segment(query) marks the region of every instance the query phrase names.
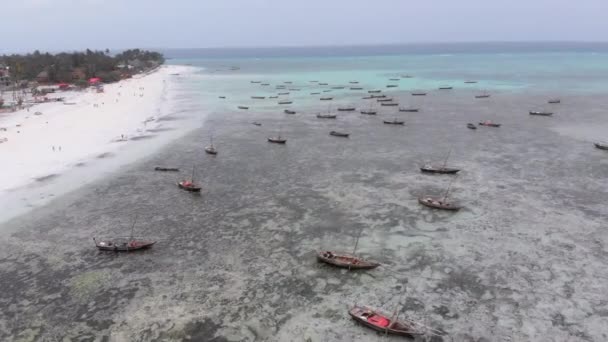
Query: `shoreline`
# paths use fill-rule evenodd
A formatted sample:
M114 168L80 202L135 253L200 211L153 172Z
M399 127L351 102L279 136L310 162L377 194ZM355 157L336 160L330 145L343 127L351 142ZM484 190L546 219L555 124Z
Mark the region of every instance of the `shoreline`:
M8 138L7 142L0 144L0 154L4 160L3 177L0 181L0 206L7 209L0 216L0 222L4 222L45 204L54 198L89 184L105 174L110 173L127 164L151 154L159 148L196 127L162 120L175 112L175 96L179 82L193 73L196 69L191 67L174 65L165 65L154 71L126 80L104 86L104 93L80 92L66 96L69 102L76 105L65 105L61 102L46 103L11 113L0 118L0 127L6 127L7 131L1 131L0 136ZM171 74L181 74L179 79Z

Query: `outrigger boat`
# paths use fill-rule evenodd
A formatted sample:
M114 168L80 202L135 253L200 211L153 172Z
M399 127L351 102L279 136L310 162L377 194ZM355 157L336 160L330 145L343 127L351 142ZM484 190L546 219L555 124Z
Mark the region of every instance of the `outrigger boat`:
M193 166L192 173L190 179L191 180L186 180L180 181L177 183L178 187L186 191L193 192L199 192L201 191L201 187L195 183L194 178L195 170L195 166Z
M136 222L136 218L131 228L131 235L128 237L121 237L110 239L104 239L97 241L96 238L93 238L96 248L102 251L127 252L145 249L152 247L157 241L154 241L136 238L133 235L133 230Z

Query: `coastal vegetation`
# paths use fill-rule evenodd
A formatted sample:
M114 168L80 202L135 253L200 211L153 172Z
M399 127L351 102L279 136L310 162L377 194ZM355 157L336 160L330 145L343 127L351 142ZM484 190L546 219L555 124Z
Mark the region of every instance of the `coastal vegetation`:
M37 51L22 55L17 54L0 56L0 64L10 82L36 81L40 83L82 83L91 78L98 78L105 82L114 82L138 73L155 68L165 62L162 54L157 52L137 49L126 50L116 54L111 54L109 50L101 51L93 51L88 49L83 52L65 52L54 54Z

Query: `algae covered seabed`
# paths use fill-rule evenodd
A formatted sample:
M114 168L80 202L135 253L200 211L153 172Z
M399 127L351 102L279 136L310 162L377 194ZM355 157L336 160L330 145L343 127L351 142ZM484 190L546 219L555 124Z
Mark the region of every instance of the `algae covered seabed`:
M217 112L209 116L204 127L170 145L157 154L88 187L62 197L24 217L3 224L0 245L0 341L361 341L392 340L352 323L346 309L355 303L381 308L390 313L400 307L400 316L417 319L447 333L446 341L608 341L608 268L608 236L605 227L607 193L608 153L595 149L591 142L604 132L607 106L602 96L565 97L552 118L530 117L526 111L548 99L548 94L496 94L486 101L475 100L470 93L430 91L420 113L393 113L387 108L377 117L344 112L335 122L315 119L312 106L291 117L278 111ZM421 174L417 168L426 162L441 162L451 148L450 165L463 169L453 183L452 196L466 207L458 213L433 211L418 205L418 195L443 193L452 177ZM362 229L358 252L383 264L379 269L365 272L350 272L316 264L315 251L329 249L350 251ZM94 248L92 236L127 235L137 213L136 233L159 240L149 251L127 254L101 253ZM203 186L201 196L180 191L174 182L188 175L194 163ZM489 119L502 123L502 127L468 130L465 124ZM217 157L205 156L202 150L211 131L220 153ZM285 146L269 144L265 138L280 131L289 140ZM180 174L153 172L154 166L181 166ZM382 119L405 118L406 127L382 125ZM348 130L352 137L345 139L328 136L329 130ZM259 127L249 124L255 120L264 124Z

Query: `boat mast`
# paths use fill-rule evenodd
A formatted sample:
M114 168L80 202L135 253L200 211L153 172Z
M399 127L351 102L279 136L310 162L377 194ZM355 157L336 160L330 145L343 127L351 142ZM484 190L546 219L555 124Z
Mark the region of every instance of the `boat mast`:
M445 193L443 198L443 202L445 202L451 189L452 184L455 178L455 176L450 182L448 187Z
M132 224L130 236L130 240L133 240L133 234L135 225L137 221L137 217L138 217L136 213L134 220L133 224Z
M359 240L363 230L363 226L359 231L357 236L354 248L352 254L354 258L356 250L357 249ZM351 264L349 264L349 272L351 269Z
M451 154L452 149L450 149L444 161L443 166L444 170L446 168L448 160Z
M192 172L191 177L191 182L194 183L195 166L194 164L193 164Z

